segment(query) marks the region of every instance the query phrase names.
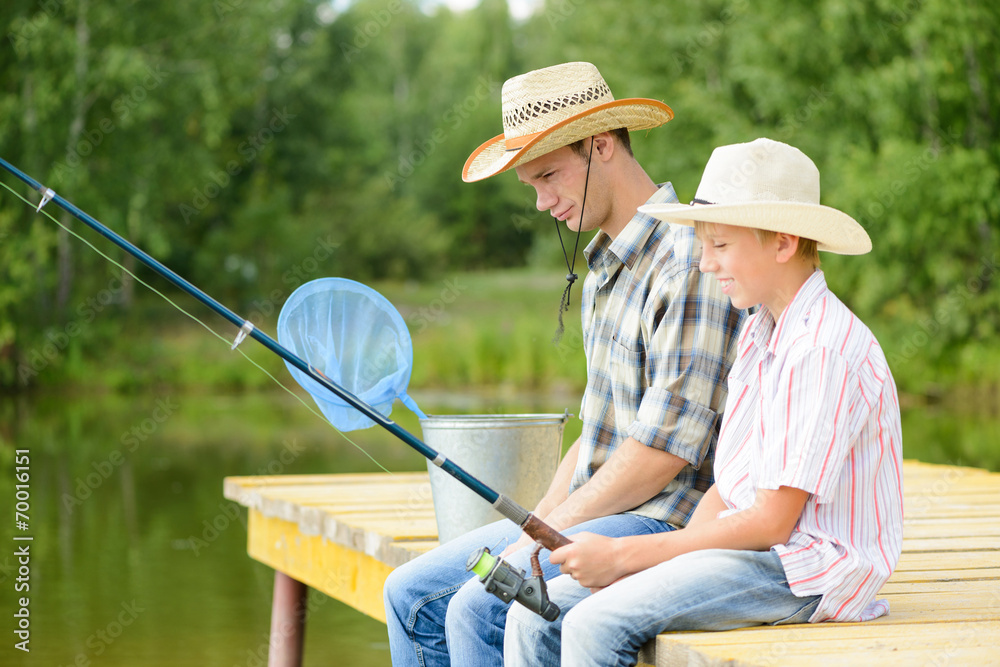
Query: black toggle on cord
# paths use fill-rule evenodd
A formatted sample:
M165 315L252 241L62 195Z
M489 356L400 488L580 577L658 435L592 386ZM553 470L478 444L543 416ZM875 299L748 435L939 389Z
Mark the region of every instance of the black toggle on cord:
M589 178L594 142L595 138L591 137L591 145L588 153L587 168L585 179L585 188L581 205L581 210L572 259L567 255L566 248L561 237L560 220L553 218L555 223L568 271L566 278L568 283L562 295L558 312L558 327L552 341L555 345L559 343L564 333L563 313L569 311L571 289L578 276L574 270L583 223L583 218L585 209L589 183Z

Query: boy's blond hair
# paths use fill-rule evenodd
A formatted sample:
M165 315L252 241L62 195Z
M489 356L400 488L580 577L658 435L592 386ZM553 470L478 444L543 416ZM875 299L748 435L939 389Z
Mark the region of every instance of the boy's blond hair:
M796 256L801 258L810 263L814 269L819 268L821 261L819 255L817 242L815 240L799 237ZM777 232L756 228L749 228L754 235L759 244L762 246L770 241L776 236ZM695 232L699 239L703 239L706 234L710 234L714 227L715 223L699 221L694 221Z

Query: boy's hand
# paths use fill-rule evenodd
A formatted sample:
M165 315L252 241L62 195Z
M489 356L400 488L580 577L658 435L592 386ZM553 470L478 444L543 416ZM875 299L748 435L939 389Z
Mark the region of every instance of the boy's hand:
M581 585L593 590L608 586L629 573L624 571L617 556L619 540L587 532L582 532L571 537L572 543L552 552L549 559L551 563L560 565L561 572L569 575Z

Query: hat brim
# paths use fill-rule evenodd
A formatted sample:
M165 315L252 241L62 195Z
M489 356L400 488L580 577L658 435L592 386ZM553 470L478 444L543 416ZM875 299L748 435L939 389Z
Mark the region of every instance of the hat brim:
M665 221L691 226L697 221L760 229L789 234L817 241L818 250L837 254L858 255L870 252L872 248L870 237L861 225L850 216L836 209L822 205L798 202L750 202L737 204L652 204L640 206L638 211Z
M535 159L552 151L590 136L615 129L626 128L630 131L650 129L668 122L674 115L672 109L664 103L657 100L638 98L628 98L599 105L563 120L542 132L517 150L507 150L505 135L501 134L485 142L470 155L463 168L463 181L468 182L479 181Z

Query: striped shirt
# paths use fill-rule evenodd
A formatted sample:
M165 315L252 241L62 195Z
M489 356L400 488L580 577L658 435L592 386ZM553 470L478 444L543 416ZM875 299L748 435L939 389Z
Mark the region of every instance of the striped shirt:
M644 445L674 454L688 463L664 490L630 512L683 526L712 480L712 457L726 396L726 378L735 353L737 333L745 312L734 309L713 278L698 270L701 248L690 227L671 225L638 212L615 239L600 231L584 252L590 269L584 284L582 310L585 354L587 358L587 385L580 410L583 423L579 458L570 487L570 493L583 485L629 435ZM668 183L660 187L647 203L677 202L673 187Z
M752 316L740 336L737 356L729 381L729 397L717 453L716 468L718 490L729 508L720 517L752 507L757 489L797 488L811 493L788 542L774 547L782 562L792 592L798 596L823 596L809 622L869 620L888 613L888 602L874 598L898 562L902 538L901 425L896 387L882 350L870 330L827 288L823 272L817 270L802 286L776 322L766 306Z

